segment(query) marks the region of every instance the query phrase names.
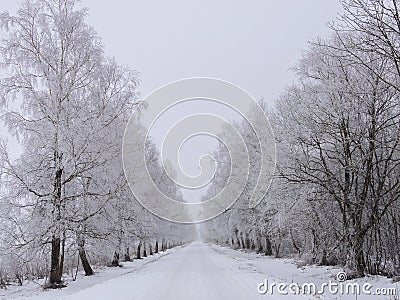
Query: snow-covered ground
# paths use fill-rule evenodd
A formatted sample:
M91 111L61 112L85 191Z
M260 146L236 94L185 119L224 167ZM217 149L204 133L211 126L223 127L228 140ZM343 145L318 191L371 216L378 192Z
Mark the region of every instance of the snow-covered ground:
M123 262L123 267L106 267L99 270L95 270L95 275L86 277L82 274L78 275L77 281L72 281L71 277L64 278L68 287L56 290L49 290L43 291L40 285L44 283L42 282L35 283L31 282L22 286L12 286L5 290L0 288L0 300L17 299L21 299L26 300L31 299L50 300L61 299L85 289L100 285L114 278L120 278L130 273L140 273L143 269L152 264L157 262L159 259L170 255L182 248L184 246L181 246L158 253L139 260L135 260L132 262ZM119 296L117 292L115 296Z
M108 268L99 272L95 276L78 278L76 282L70 282L67 288L42 292L38 286L25 286L19 290L10 291L1 299L35 299L96 300L107 299L130 300L137 299L144 300L171 299L175 300L218 299L240 300L245 299L396 299L392 296L362 295L349 295L331 294L327 291L322 295L283 295L278 292L276 286L272 296L268 291L265 295L258 292L258 285L266 280L268 284L291 283L313 283L318 287L330 281L336 282L335 275L342 270L338 268L310 266L297 268L293 260L285 259L277 259L199 242L195 242L184 247L177 247L162 254L129 263L125 263L123 268ZM361 286L365 283L371 283L371 294L378 288L397 287L388 279L383 277L375 276L353 281L346 281L345 283L357 283Z
M269 284L274 283L284 283L288 284L295 283L301 286L305 283L314 283L319 290L322 284L331 282L340 284L336 279L337 274L344 270L338 267L320 266L313 265L297 268L296 263L293 259L279 259L271 257L267 257L261 254L249 253L215 245L209 246L219 254L226 256L234 260L239 268L250 269L257 273L263 274L265 279L267 279ZM393 283L392 280L382 276L369 276L364 278L353 280L348 280L342 283L345 289L347 284L353 284L357 283L360 287L360 295L351 294L341 293L331 294L326 287L323 295L309 295L307 299L341 299L346 300L369 299L374 300L387 299L398 300L400 296L381 295L376 295L377 289L385 289L392 288L396 289L396 294L400 295L400 283ZM293 295L280 295L274 287L274 295L279 295L278 299L293 299ZM367 290L372 293L369 295L362 292L363 285L368 283L372 286ZM263 299L271 299L270 294L266 293Z

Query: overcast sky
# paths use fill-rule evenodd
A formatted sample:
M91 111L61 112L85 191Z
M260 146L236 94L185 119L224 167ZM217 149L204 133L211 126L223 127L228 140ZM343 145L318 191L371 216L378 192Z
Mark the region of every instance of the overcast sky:
M335 19L340 7L338 0L294 0L290 1L266 0L239 1L235 0L210 0L196 1L180 0L156 1L152 0L140 1L117 0L109 1L85 0L80 3L90 9L88 21L96 29L103 40L108 54L114 56L121 62L141 72L142 81L141 90L144 95L168 82L188 77L199 76L207 76L228 80L242 87L256 98L264 97L270 104L287 85L292 82L293 77L289 69L297 62L302 50L306 49L308 40L329 34L326 23Z
M266 0L239 1L235 0L207 0L199 1L177 0L160 1L115 0L111 1L83 0L79 5L89 8L88 23L94 27L103 41L108 55L113 56L121 63L135 69L141 73L141 82L140 91L143 97L153 90L169 82L188 77L212 77L227 80L243 88L257 99L263 97L267 103L272 104L285 87L294 80L290 67L294 66L306 48L309 40L328 35L327 22L335 20L340 7L339 0L294 0L290 1ZM198 136L187 149L181 153L187 173L198 174L197 159L201 153L209 152L215 143L207 143L204 137ZM1 10L15 11L21 1L3 1L0 5ZM175 118L169 118L170 122L175 122ZM192 105L192 113L197 109ZM10 147L16 147L14 142Z
M307 46L308 41L328 34L327 23L335 19L340 7L338 0L294 0L290 1L268 0L239 1L235 0L212 0L194 1L180 0L158 1L107 1L85 0L81 4L90 8L89 23L93 25L103 39L108 54L116 57L118 61L138 70L141 74L142 81L140 90L143 96L166 83L183 78L203 76L224 79L240 86L258 99L262 97L271 105L281 91L295 79L289 69L294 66ZM199 173L198 158L205 153L210 152L218 144L206 136L197 136L190 140L189 146L182 148L181 155L181 165L186 173L193 176ZM186 201L196 201L204 193L205 189L198 191L183 190ZM170 128L177 118L171 117L160 126L158 131L161 138L166 133L161 128ZM184 113L195 113L199 111L199 106L192 105L190 110L187 105ZM171 113L176 117L182 113Z
M233 82L248 91L256 98L264 97L270 103L277 97L284 87L292 82L293 76L288 69L293 66L301 55L301 51L307 48L307 41L318 36L326 36L328 32L326 23L335 19L340 7L339 0L253 0L249 1L227 0L205 0L201 1L179 0L158 1L152 0L114 0L110 1L84 0L79 5L89 8L88 23L94 27L104 42L108 55L115 56L118 61L141 72L142 83L140 89L143 95L168 82L183 78L197 76L206 76L220 78ZM15 11L21 1L1 1L0 10Z

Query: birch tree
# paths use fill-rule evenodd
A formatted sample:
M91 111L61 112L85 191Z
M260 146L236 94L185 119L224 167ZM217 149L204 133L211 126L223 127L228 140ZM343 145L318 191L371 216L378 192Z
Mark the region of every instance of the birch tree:
M115 158L120 136L121 126L129 114L136 97L137 75L129 69L118 66L114 60L105 58L102 45L94 30L85 23L86 9L76 9L76 0L41 0L39 1L25 1L15 16L2 12L1 23L5 36L1 45L2 64L7 75L1 81L1 99L3 107L8 107L4 120L11 133L19 138L24 150L22 155L15 164L9 160L7 153L3 151L3 158L6 163L4 168L7 179L12 186L19 203L12 202L13 206L31 208L28 213L32 215L41 231L37 238L50 245L51 255L49 283L53 287L60 285L62 276L64 236L69 222L78 220L70 211L75 199L96 196L89 188L95 185L97 194L105 201L112 196L112 189L98 191L101 183L89 185L88 182L100 181L98 175L94 181L92 176L99 167L104 166ZM11 109L11 102L20 102L19 109ZM86 213L92 215L99 207Z

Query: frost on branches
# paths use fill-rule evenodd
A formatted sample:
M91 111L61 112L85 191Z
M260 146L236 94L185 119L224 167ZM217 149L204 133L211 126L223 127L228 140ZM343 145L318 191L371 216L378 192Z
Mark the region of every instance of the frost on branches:
M90 264L105 265L113 258L112 264L117 266L122 259L129 260L131 251L138 245L153 252L183 240L185 236L173 235L171 228L143 210L133 197L126 184L121 164L121 146L125 125L137 103L138 73L105 56L103 46L94 29L85 23L87 9L77 9L77 1L72 0L25 1L14 17L3 11L0 19L3 35L0 49L2 66L5 75L1 79L0 101L3 112L2 118L9 132L19 140L23 149L22 155L16 159L11 158L5 140L0 143L1 177L0 225L2 234L0 244L0 279L2 284L12 281L48 277L48 287L63 287L63 273L74 268L76 264L75 255L79 257L86 275L94 274Z

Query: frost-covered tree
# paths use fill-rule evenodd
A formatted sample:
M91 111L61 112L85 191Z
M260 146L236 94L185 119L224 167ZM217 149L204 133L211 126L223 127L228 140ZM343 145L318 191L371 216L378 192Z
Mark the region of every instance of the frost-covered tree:
M320 262L335 261L345 265L349 276L363 276L366 272L376 274L382 272L387 267L384 262L389 246L386 241L381 240L383 221L399 199L399 181L393 178L399 171L399 114L400 110L396 75L393 71L393 59L380 51L366 51L361 46L370 33L358 30L346 31L339 31L331 38L313 44L296 69L300 83L289 88L277 103L274 119L275 129L280 146L280 154L286 157L281 166L281 175L290 182L300 187L308 187L308 193L300 197L308 202L301 206L307 208L308 224L305 229L309 228L312 237L311 252L317 251ZM369 40L376 38L370 35ZM346 17L351 18L348 11Z
M66 231L72 226L76 232L79 245L83 245L81 231L83 222L101 210L102 205L110 199L118 187L107 181L114 179L113 169L107 168L119 155L123 125L130 113L136 97L137 76L133 71L118 65L115 61L104 56L102 43L92 28L85 23L86 9L77 9L75 0L25 1L14 17L5 12L1 16L1 24L5 34L0 49L5 76L1 80L1 101L6 110L4 121L11 134L18 137L23 147L23 154L15 163L10 160L6 151L2 147L3 176L11 188L7 199L12 207L24 210L31 217L31 224L26 229L31 240L25 243L50 244L51 256L49 283L52 287L60 284L63 269Z
M277 174L265 200L254 211L245 209L246 191L234 206L224 214L230 215L216 218L208 227L210 234L219 237L233 235L231 243L244 248L252 248L252 242L264 234L266 253L278 255L296 255L311 263L344 265L349 277L358 277L367 274L389 274L394 276L399 274L399 258L395 253L399 247L397 240L399 230L400 170L400 127L399 74L398 70L399 26L398 1L342 1L344 9L341 23L332 27L332 37L311 43L308 50L295 68L298 81L286 89L269 115L277 142ZM212 194L224 185L216 179L208 192ZM243 136L249 131L244 122L239 127ZM220 230L227 219L230 223L228 231ZM221 148L218 153L224 157L228 154ZM252 139L246 138L247 145L253 145ZM257 175L257 170L253 165L251 172Z
M381 79L376 73L385 74L389 66L383 58L378 62L375 54L358 53L369 65L369 69L352 63L352 57L346 56L345 52L335 49L337 44L335 39L329 42L332 47L315 45L299 64L298 72L301 85L290 88L278 105L278 117L282 120L281 125L285 132L287 147L293 148L286 154L291 160L286 171L287 179L301 183L309 183L319 201L335 201L342 229L345 260L349 273L355 276L362 276L366 270L364 249L366 236L373 226L380 223L381 219L387 212L388 208L399 199L399 182L392 179L393 174L398 174L398 148L399 101L397 91Z

